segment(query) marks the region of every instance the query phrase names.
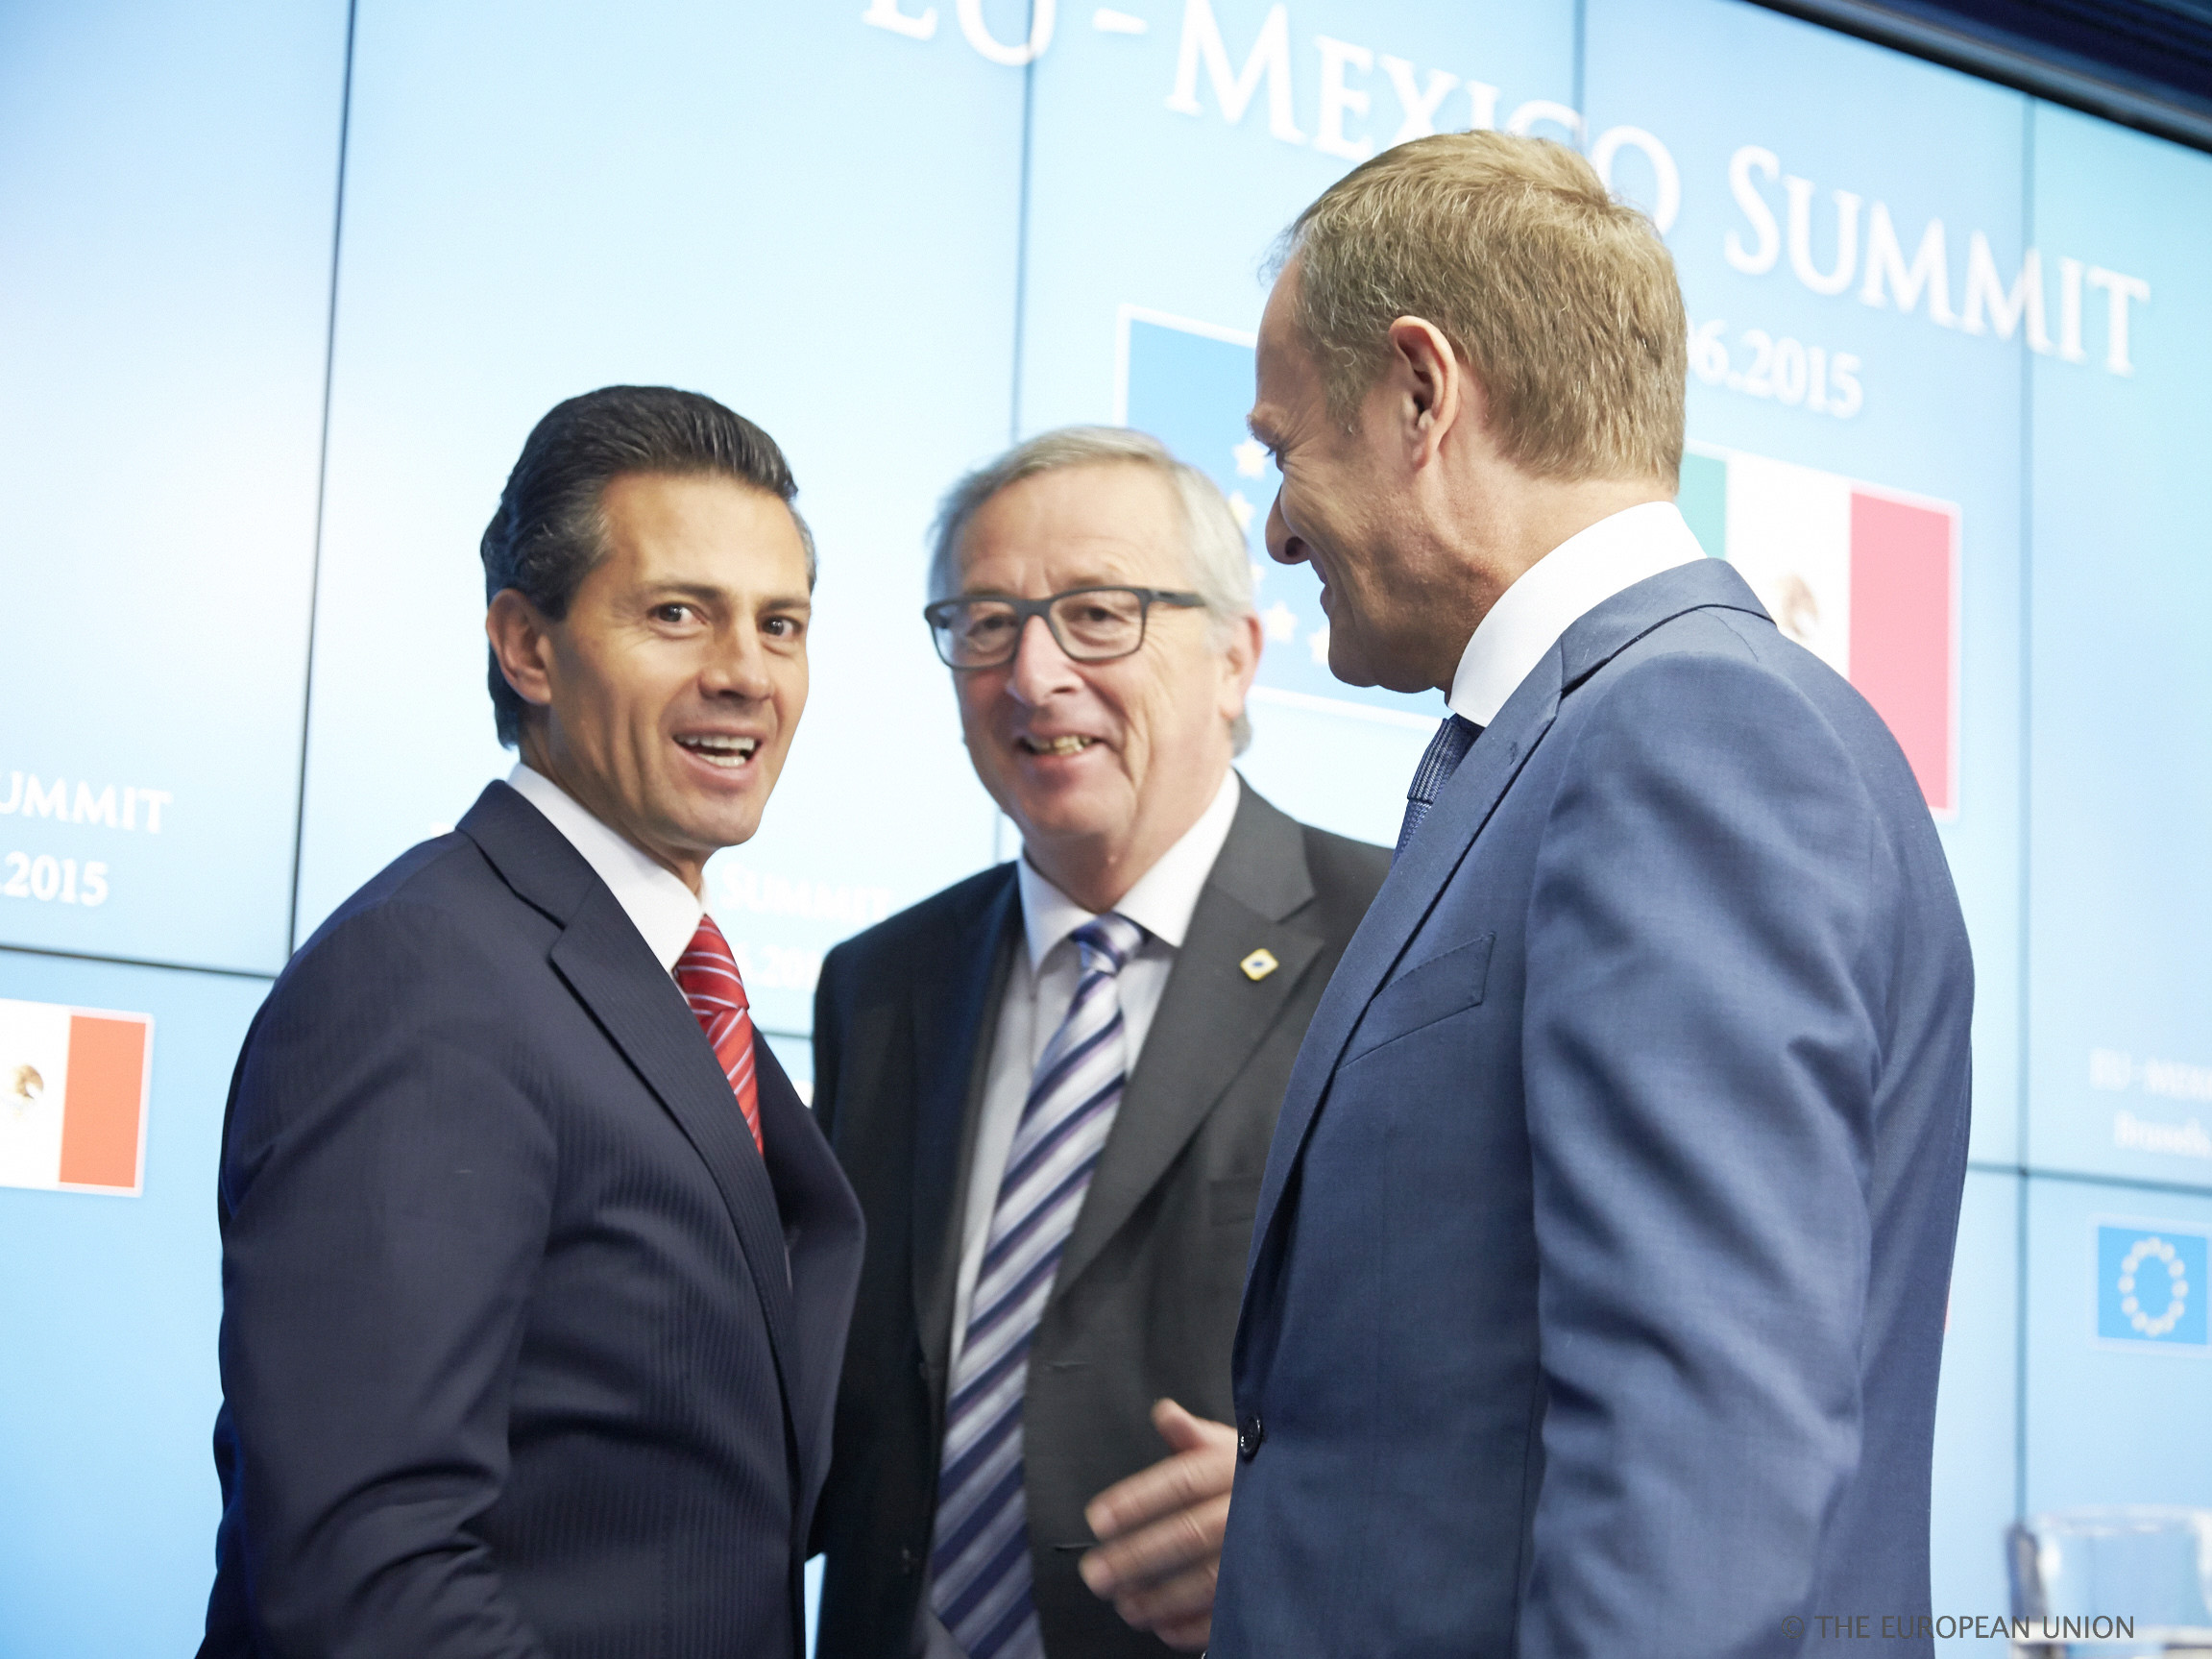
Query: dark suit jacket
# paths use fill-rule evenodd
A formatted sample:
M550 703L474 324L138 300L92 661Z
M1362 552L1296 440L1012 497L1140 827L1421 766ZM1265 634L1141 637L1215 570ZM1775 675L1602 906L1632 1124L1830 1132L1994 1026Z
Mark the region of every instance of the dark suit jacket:
M1170 1395L1200 1415L1228 1418L1228 1349L1261 1170L1291 1063L1321 989L1389 865L1386 851L1297 824L1248 789L1196 910L1067 1248L1032 1350L1024 1413L1026 1487L1034 1589L1046 1647L1054 1657L1165 1654L1085 1589L1061 1543L1090 1538L1082 1510L1101 1489L1168 1454L1148 1419L1155 1399ZM827 959L817 991L815 1109L861 1198L871 1235L837 1412L836 1459L816 1531L827 1560L819 1648L830 1659L887 1659L909 1653L932 1539L960 1237L975 1126L1004 987L1023 934L1015 867L1009 863L961 883L841 945ZM1261 946L1281 965L1254 982L1237 964Z
M293 959L252 1025L233 1082L220 1176L225 1295L217 1459L226 1502L204 1655L457 1659L571 1656L790 1659L800 1650L801 1549L827 1461L835 1380L862 1253L862 1223L849 1187L766 1043L757 1052L765 1163L684 997L584 858L519 793L495 783L451 834L412 849L348 901Z
M1236 1347L1236 1402L1243 1447L1212 1634L1214 1659L1329 1654L1739 1659L1798 1653L1787 1621L1836 1611L1927 1614L1930 1464L1938 1361L1968 1131L1971 959L1943 853L1908 765L1875 713L1838 675L1778 632L1732 569L1704 560L1636 584L1573 623L1471 749L1379 894L1309 1028L1269 1161Z

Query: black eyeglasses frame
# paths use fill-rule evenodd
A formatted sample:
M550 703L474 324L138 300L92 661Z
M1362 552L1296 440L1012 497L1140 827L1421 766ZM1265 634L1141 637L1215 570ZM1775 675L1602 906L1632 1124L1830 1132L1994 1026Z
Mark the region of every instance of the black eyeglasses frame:
M956 671L977 671L1003 667L1014 660L1031 618L1041 618L1056 645L1070 660L1089 664L1122 660L1140 651L1148 635L1150 607L1158 602L1176 608L1203 608L1205 601L1198 593L1115 584L1092 584L1032 599L998 594L967 594L935 601L922 608L940 660ZM1140 601L1137 639L1129 650L1106 656L1083 656L1071 649L1053 621L1051 609L1061 600L1098 593L1127 594ZM954 663L945 653L945 623L960 606L984 599L1008 606L1018 620L1005 657L986 663Z

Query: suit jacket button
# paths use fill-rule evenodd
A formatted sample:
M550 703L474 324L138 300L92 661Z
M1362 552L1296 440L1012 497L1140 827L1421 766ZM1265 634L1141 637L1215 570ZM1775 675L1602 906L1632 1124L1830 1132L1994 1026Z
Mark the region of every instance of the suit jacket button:
M915 1551L908 1548L901 1548L898 1553L899 1566L902 1575L911 1576L917 1571L918 1557Z
M1238 1437L1238 1452L1241 1459L1248 1462L1255 1457L1260 1445L1264 1438L1264 1428L1261 1419L1254 1413L1240 1429Z

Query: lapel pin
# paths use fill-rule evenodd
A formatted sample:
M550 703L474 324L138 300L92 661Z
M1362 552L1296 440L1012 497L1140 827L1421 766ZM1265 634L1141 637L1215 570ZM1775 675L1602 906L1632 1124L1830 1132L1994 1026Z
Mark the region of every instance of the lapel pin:
M1255 949L1242 959L1238 965L1249 980L1257 982L1272 974L1279 965L1278 959L1265 947Z

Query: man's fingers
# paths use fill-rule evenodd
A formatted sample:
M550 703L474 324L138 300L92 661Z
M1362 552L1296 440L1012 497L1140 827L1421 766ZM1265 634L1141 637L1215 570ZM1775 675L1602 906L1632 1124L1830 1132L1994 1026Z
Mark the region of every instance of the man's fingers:
M1164 1398L1155 1403L1151 1416L1155 1430L1173 1451L1179 1452L1199 1450L1210 1443L1207 1431L1228 1427L1197 1417L1172 1399Z
M1161 1520L1086 1552L1078 1568L1087 1586L1101 1597L1116 1597L1147 1588L1154 1583L1200 1567L1210 1576L1218 1562L1229 1503L1227 1494L1176 1511Z
M1160 1400L1154 1407L1152 1422L1175 1453L1097 1496L1086 1509L1084 1517L1103 1544L1083 1555L1078 1570L1091 1591L1111 1600L1125 1621L1180 1650L1200 1650L1209 1638L1211 1614L1236 1462L1236 1433L1229 1426L1196 1417L1172 1400Z
M1175 1623L1155 1627L1154 1633L1162 1643L1178 1650L1195 1652L1203 1651L1209 1644L1211 1617L1210 1612L1205 1615Z
M1227 1495L1233 1484L1235 1469L1235 1430L1228 1426L1193 1417L1168 1401L1155 1410L1155 1424L1170 1409L1182 1420L1175 1425L1179 1433L1186 1428L1197 1444L1191 1449L1179 1452L1106 1489L1087 1504L1084 1518L1098 1538L1107 1541L1177 1511Z
M1112 1599L1117 1612L1132 1626L1156 1630L1165 1624L1179 1623L1210 1616L1218 1578L1218 1566L1209 1562L1174 1576L1117 1596Z
M1233 1443L1225 1457L1211 1449L1176 1454L1132 1476L1096 1497L1085 1509L1085 1519L1098 1538L1106 1542L1182 1510L1226 1494L1234 1477Z

